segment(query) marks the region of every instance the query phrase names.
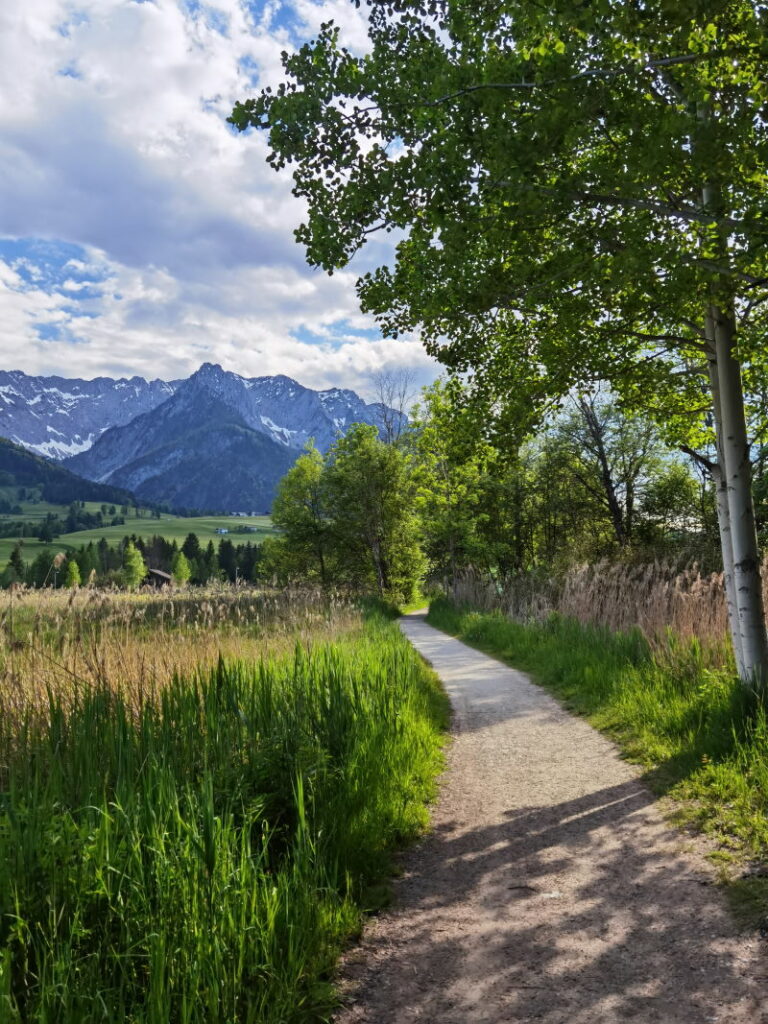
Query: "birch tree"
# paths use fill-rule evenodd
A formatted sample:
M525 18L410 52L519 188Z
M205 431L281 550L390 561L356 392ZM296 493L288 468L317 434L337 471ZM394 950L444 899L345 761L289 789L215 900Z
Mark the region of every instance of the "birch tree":
M673 442L695 452L713 449L709 463L719 483L719 521L734 646L741 676L747 682L766 682L768 653L753 506L743 380L765 375L765 345L754 319L768 295L768 130L768 10L765 4L739 0L650 0L644 4L563 0L368 0L369 50L359 55L343 47L334 23L325 24L316 39L284 59L284 83L236 106L231 119L238 128L266 128L276 170L292 165L295 193L307 200L308 218L296 231L310 262L329 271L345 265L373 234L395 231L399 238L391 262L359 280L360 301L391 335L418 329L428 348L455 372L470 372L474 388L490 395L499 430L522 431L567 391L605 380L625 404L652 413Z

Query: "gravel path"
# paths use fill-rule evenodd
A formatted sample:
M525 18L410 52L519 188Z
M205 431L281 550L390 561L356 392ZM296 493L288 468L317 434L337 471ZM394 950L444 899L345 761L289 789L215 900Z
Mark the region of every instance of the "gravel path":
M768 949L759 940L738 936L708 867L689 839L669 827L635 769L620 759L614 746L583 721L572 716L525 676L429 627L421 614L402 620L405 633L443 679L455 709L454 736L440 798L433 817L434 831L406 855L403 876L395 883L395 909L370 921L362 943L349 952L342 969L343 1006L337 1024L407 1024L412 1021L459 1024L542 1021L548 1024L623 1024L627 1021L672 1024L766 1024L768 1020Z

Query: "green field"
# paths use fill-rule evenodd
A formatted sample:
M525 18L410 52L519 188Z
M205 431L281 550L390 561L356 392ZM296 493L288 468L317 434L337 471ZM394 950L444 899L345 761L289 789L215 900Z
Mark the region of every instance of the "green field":
M106 527L62 535L56 542L68 546L79 546L105 537L112 545L127 535L134 534L138 537L149 538L155 535L182 542L189 533L195 533L202 544L207 544L208 540L218 541L221 537L215 530L226 529L230 531L227 537L235 543L258 542L276 533L269 516L244 517L240 518L225 516L195 517L181 517L163 516L159 518L127 519L124 525ZM238 528L248 527L254 532L235 532Z
M58 539L49 544L44 544L34 538L23 538L22 556L26 562L31 562L37 556L38 552L46 548L50 550L60 543ZM12 552L19 540L12 538L0 538L0 571L4 568Z
M147 539L155 535L182 543L189 533L195 533L203 546L210 540L218 541L223 536L216 533L216 529L228 529L227 538L235 544L259 543L276 532L269 516L241 517L220 516L184 517L165 515L158 519L146 512L142 517L126 516L124 525L110 526L64 534L49 543L43 543L34 538L23 538L22 554L25 561L31 562L41 549L67 550L105 538L113 546L128 534ZM24 519L33 521L42 520L50 512L66 516L66 507L43 503L35 504L22 503ZM17 542L17 538L0 538L0 569L4 566ZM85 509L94 512L100 510L101 504L88 502ZM20 516L1 516L0 520L5 519L19 520ZM252 532L235 532L249 527Z

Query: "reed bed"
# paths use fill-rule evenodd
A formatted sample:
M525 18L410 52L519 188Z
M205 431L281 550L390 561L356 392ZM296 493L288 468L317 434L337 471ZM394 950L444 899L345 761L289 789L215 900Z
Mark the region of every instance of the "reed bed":
M16 588L7 592L0 616L0 715L13 717L33 705L44 710L52 693L63 702L82 685L118 691L129 704L137 703L170 683L176 674L190 674L202 667L215 665L219 658L256 659L266 650L291 649L297 637L331 638L360 624L359 606L346 596L299 589L273 592L230 586L201 590L127 593L88 589L62 591Z
M77 678L61 691L27 674L43 661L25 664L21 690L18 661L3 677L3 692L23 697L17 718L0 717L0 1019L10 1022L130 1022L134 1024L289 1024L326 1019L332 1001L329 980L339 950L388 866L392 848L423 828L437 770L447 705L434 677L390 622L379 616L363 620L350 608L307 607L289 622L284 603L269 606L281 623L274 648L264 644L258 661L222 657L213 666L179 669L156 685L178 656L165 657L157 648L189 640L189 659L208 651L202 605L193 612L199 631L147 599L129 611L153 622L140 653L154 666L146 690L127 684L136 660L110 663L111 644L123 634L124 607L81 605L79 618L94 622L95 648L108 662L81 682L84 655L78 653ZM231 640L251 652L246 628L239 622ZM237 608L231 603L215 613L230 622ZM69 609L49 608L72 624L75 601ZM298 622L315 640L293 640ZM253 594L250 615L265 608ZM286 654L284 637L290 631L294 650ZM46 685L47 708L37 699Z
M573 567L558 577L530 574L512 579L501 587L471 572L453 582L449 590L455 603L484 611L498 610L511 619L520 622L544 622L553 614L616 631L638 628L653 645L666 644L670 634L679 640L696 639L724 663L730 658L727 641L728 626L723 577L721 573L702 575L695 565L683 569L659 563L641 565L603 562L597 564ZM768 564L763 564L763 584L768 605Z

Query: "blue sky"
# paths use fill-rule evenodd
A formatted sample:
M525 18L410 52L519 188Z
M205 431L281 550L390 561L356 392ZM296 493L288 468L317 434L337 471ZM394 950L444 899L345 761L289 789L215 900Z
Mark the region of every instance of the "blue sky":
M307 267L291 232L303 217L303 206L290 194L290 178L267 167L265 140L257 132L239 137L225 123L234 101L281 77L279 55L314 35L323 21L336 20L348 45L360 51L366 44L364 17L350 0L4 0L0 5L0 361L2 368L88 377L103 374L179 378L209 359L245 375L285 373L312 387L343 386L365 391L372 374L383 368L410 367L424 383L438 373L416 338L382 339L372 320L358 312L354 269L329 277Z

